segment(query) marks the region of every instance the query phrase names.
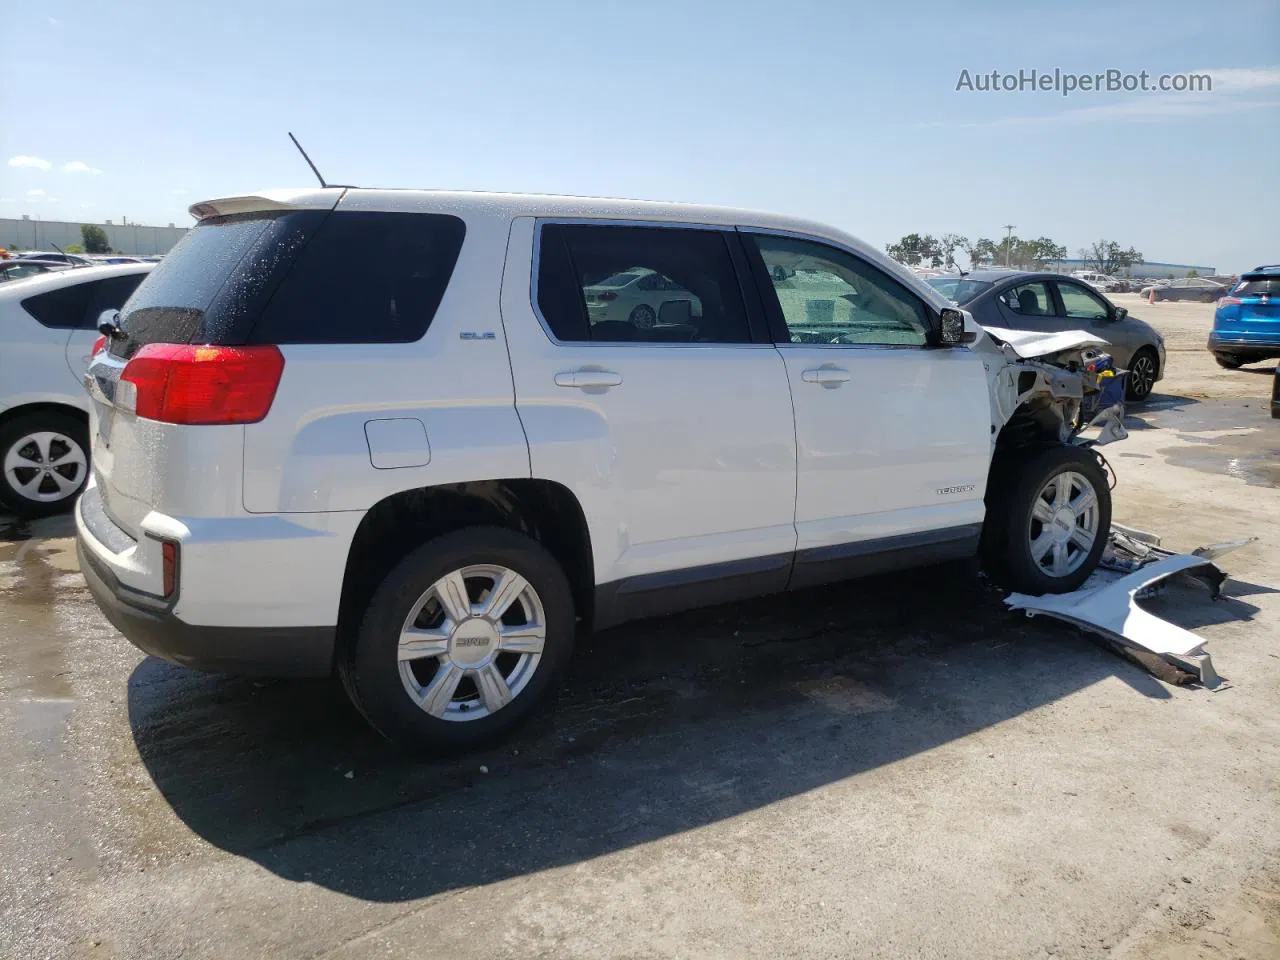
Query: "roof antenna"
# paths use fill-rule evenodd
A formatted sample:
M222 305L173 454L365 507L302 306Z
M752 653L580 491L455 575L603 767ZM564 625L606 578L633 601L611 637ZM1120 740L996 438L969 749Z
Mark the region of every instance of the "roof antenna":
M50 246L53 246L57 252L67 259L68 264L73 268L79 267L83 265L74 260L70 255L66 254L64 250L56 244L50 242Z
M327 184L319 171L295 136L290 132L287 133L292 142L309 166L317 178L322 188L326 188L330 185Z

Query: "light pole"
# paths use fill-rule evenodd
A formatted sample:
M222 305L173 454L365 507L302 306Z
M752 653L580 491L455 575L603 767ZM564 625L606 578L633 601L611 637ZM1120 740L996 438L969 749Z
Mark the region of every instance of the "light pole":
M1007 232L1006 241L1006 267L1010 267L1011 247L1011 241L1012 231L1016 225L1003 225Z

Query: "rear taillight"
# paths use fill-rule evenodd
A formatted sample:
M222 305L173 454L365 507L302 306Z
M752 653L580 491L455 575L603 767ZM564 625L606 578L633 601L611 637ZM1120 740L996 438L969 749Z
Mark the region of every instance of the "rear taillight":
M1243 303L1242 299L1232 296L1224 296L1218 299L1218 306L1231 305L1239 305Z
M106 336L99 336L95 341L92 348L90 356L95 356L105 347L107 340Z
M121 382L133 384L134 410L139 417L176 424L229 424L252 423L263 419L269 411L283 371L284 357L274 345L233 347L153 343L143 346L127 364L121 376Z
M599 301L612 301L617 299L617 292L603 292L598 295Z
M162 544L162 571L163 595L166 599L174 596L177 590L179 557L179 546L176 541L164 540Z

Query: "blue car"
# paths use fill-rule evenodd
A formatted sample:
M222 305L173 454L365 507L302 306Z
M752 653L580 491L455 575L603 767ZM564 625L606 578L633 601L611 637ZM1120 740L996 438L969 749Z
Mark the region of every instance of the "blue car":
M1225 368L1234 369L1245 363L1280 357L1280 265L1267 265L1244 273L1235 287L1218 301L1213 328L1209 336L1208 347L1218 363Z

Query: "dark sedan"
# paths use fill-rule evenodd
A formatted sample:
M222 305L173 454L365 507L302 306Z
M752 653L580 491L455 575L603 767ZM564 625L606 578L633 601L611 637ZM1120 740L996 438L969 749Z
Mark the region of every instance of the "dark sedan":
M927 281L944 295L971 313L984 326L1047 332L1084 330L1106 341L1117 366L1128 370L1127 395L1131 401L1145 401L1163 375L1166 357L1163 337L1147 323L1128 315L1126 308L1113 306L1102 294L1075 278L1047 273L996 271L977 271L966 275L931 278Z
M1140 290L1140 294L1146 298L1158 301L1182 301L1213 302L1226 293L1227 288L1222 284L1202 278L1185 278L1158 285L1150 285Z
M30 259L23 259L0 260L0 282L14 280L60 270L70 269L69 264Z

